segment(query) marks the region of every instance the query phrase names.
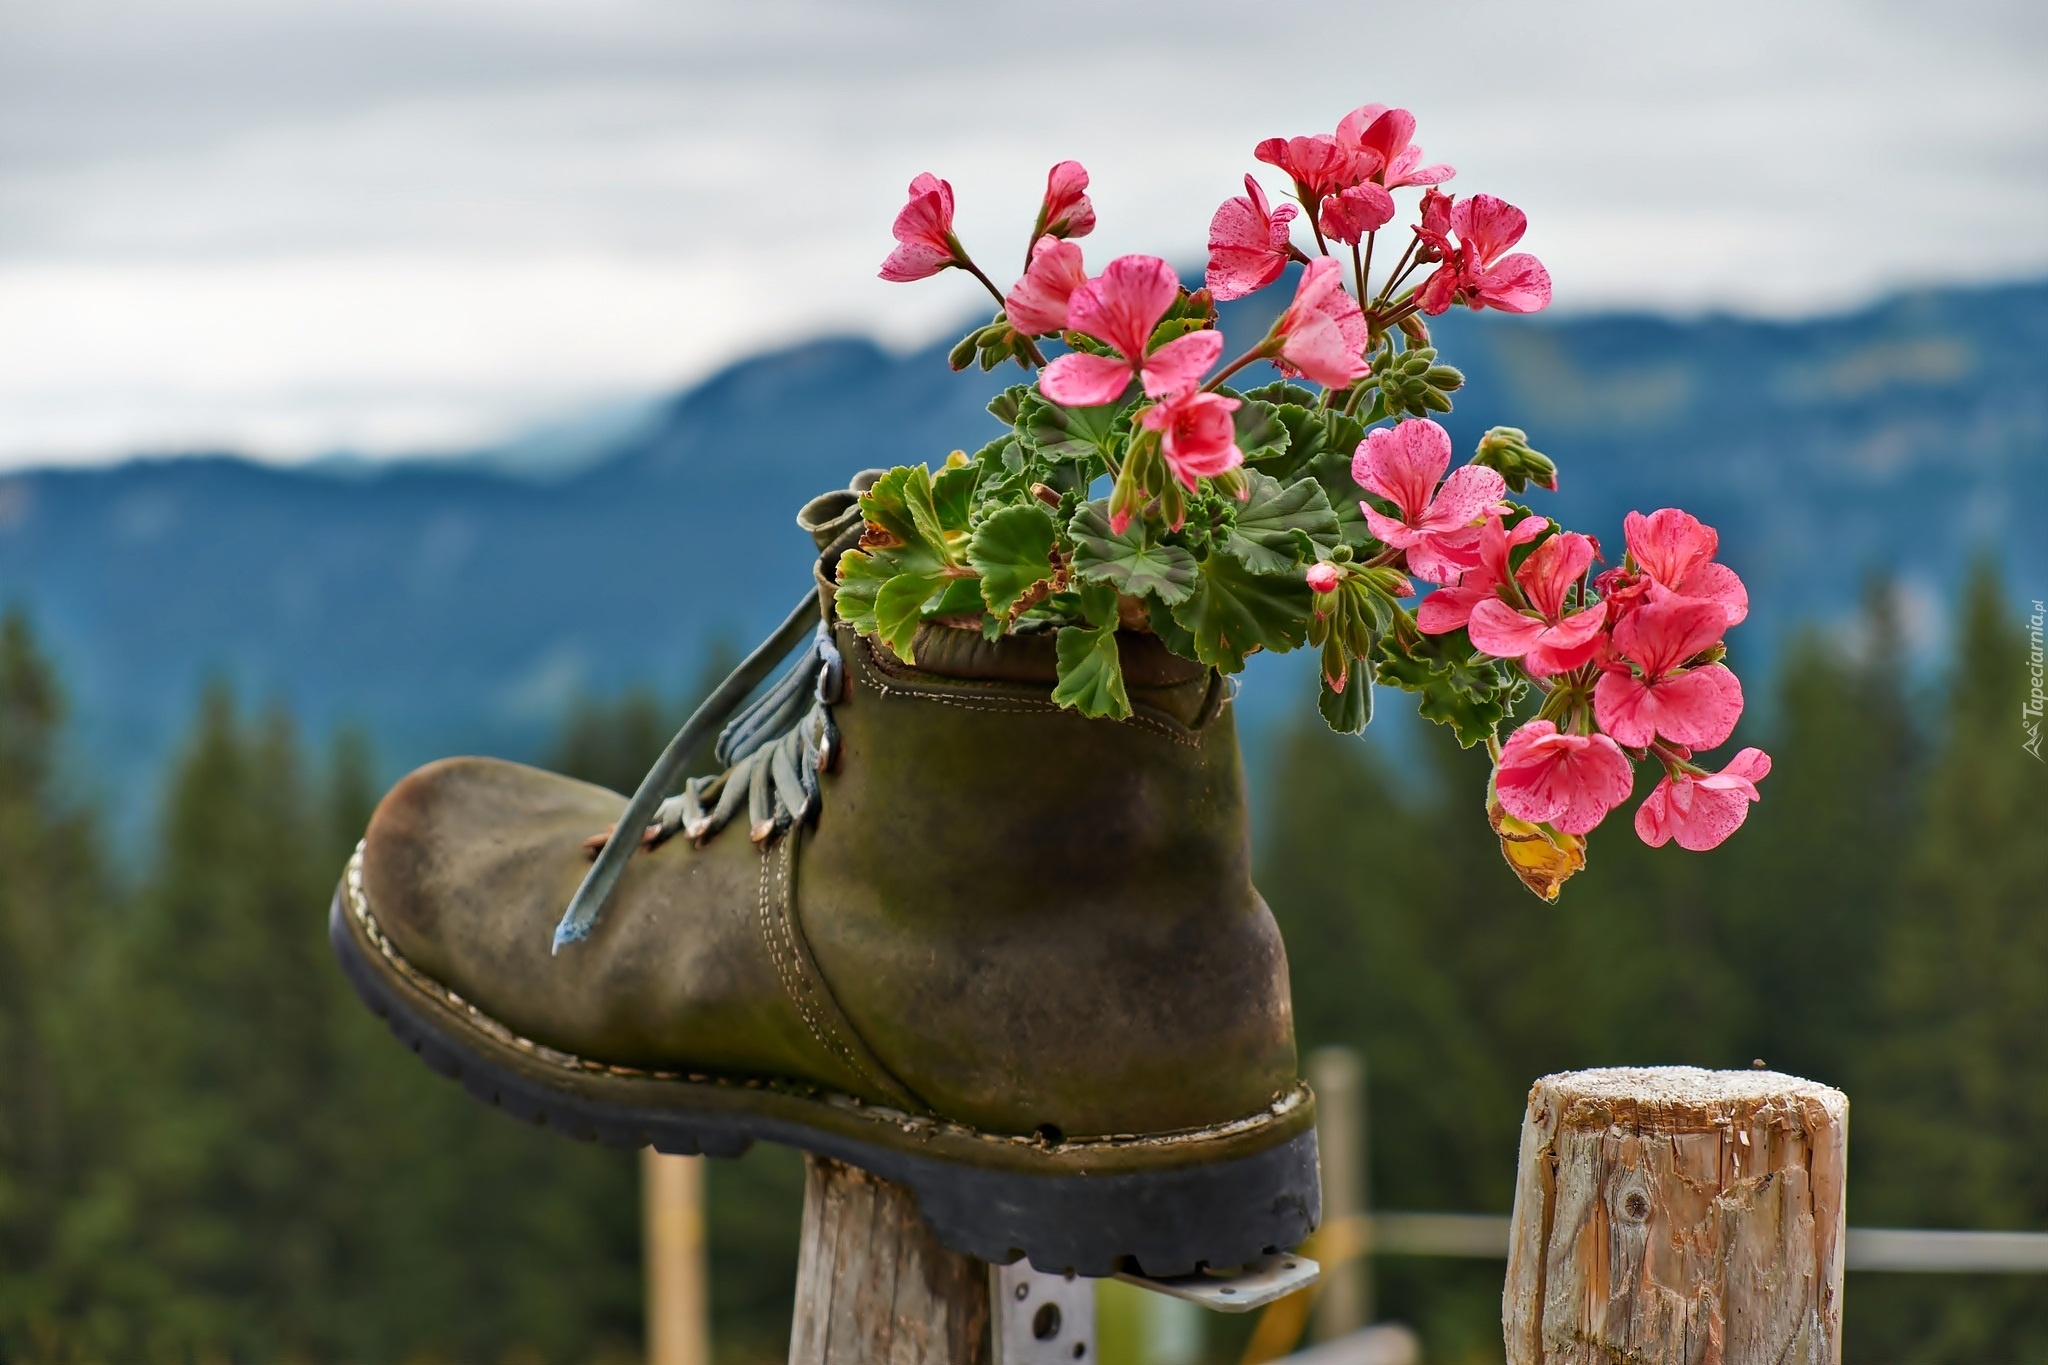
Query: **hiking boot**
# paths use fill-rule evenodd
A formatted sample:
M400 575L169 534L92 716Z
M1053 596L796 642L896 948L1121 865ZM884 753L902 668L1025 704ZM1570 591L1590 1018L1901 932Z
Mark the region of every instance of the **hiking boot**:
M942 1242L987 1260L1097 1276L1134 1265L1155 1277L1235 1265L1303 1240L1320 1212L1312 1097L1297 1077L1284 949L1270 912L1251 886L1243 776L1225 680L1141 634L1119 638L1133 714L1124 721L1086 719L1053 703L1054 639L924 626L910 666L832 618L826 593L814 642L786 680L725 731L727 770L663 803L596 917L556 936L557 920L591 872L590 846L628 804L609 790L509 762L466 757L430 764L400 782L380 804L337 892L329 933L359 994L431 1066L516 1115L610 1145L733 1156L760 1138L835 1157L907 1186Z

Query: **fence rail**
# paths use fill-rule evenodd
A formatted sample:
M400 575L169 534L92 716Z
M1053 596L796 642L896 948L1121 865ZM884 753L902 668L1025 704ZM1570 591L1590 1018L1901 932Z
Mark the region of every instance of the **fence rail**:
M1869 1228L1849 1228L1847 1235L1847 1268L1851 1271L1926 1273L2048 1273L2048 1232L1966 1231ZM1499 1215L1384 1211L1368 1216L1363 1249L1372 1254L1505 1259L1509 1245L1509 1218Z

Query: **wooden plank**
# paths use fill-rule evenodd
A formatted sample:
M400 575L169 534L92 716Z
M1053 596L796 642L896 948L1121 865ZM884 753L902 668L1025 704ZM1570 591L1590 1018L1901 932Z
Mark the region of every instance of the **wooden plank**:
M789 1365L989 1365L989 1274L985 1263L943 1247L919 1215L909 1191L843 1163L809 1154L806 1158L806 1188Z

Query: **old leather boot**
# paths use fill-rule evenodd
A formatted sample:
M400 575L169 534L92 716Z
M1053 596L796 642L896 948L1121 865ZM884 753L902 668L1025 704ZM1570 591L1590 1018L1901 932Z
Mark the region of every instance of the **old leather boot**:
M586 936L550 953L557 920L591 867L585 841L620 818L624 799L597 787L504 761L451 758L408 775L381 803L338 891L330 927L335 951L360 994L428 1063L518 1116L617 1145L732 1156L758 1137L833 1156L907 1185L944 1242L986 1259L1101 1276L1130 1259L1155 1276L1230 1265L1303 1240L1319 1217L1312 1098L1296 1076L1285 954L1269 911L1251 886L1241 765L1224 680L1140 635L1120 640L1134 714L1124 722L1085 719L1052 703L1053 639L925 627L912 669L829 617L788 681L728 727L721 748L734 769L667 802ZM807 507L806 523L826 544L843 525L851 493Z

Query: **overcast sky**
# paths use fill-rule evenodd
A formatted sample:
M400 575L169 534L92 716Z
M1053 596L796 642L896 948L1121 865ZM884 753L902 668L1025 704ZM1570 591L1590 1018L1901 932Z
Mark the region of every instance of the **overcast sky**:
M545 418L674 386L752 350L834 328L916 343L983 304L963 277L892 286L874 278L907 180L928 169L954 182L963 236L993 272L1013 273L1046 166L1068 156L1089 166L1101 219L1088 259L1137 250L1198 261L1210 211L1238 186L1259 137L1321 131L1367 100L1412 107L1429 156L1458 166L1454 190L1495 192L1526 208L1561 307L1798 312L1845 307L1901 285L2048 272L2048 4L1797 0L1359 3L911 0L886 3L654 0L0 0L0 464L101 459L138 451L224 445L283 460L347 448L379 454L470 446Z

